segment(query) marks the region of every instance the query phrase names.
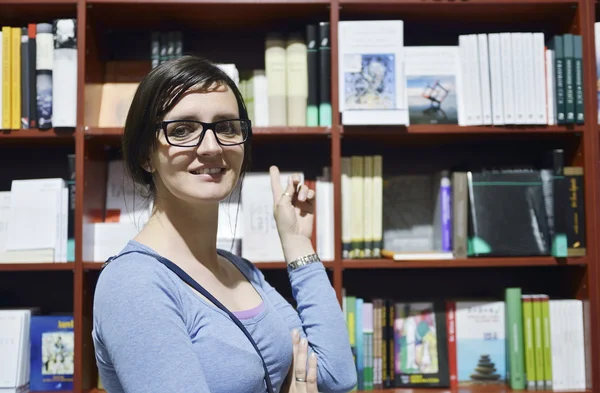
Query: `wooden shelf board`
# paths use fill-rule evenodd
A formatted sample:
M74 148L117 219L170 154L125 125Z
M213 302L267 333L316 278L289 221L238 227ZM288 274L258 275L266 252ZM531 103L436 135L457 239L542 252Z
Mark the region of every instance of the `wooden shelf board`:
M504 267L547 266L570 265L588 265L587 257L569 258L539 257L518 257L502 258L496 257L494 258L476 258L454 259L418 260L395 261L388 259L355 259L343 260L342 265L344 269L391 269L414 268L451 268L474 267L482 268L489 267Z
M75 266L76 265L72 262L68 263L0 263L0 272L5 271L61 271L74 270Z
M44 142L49 139L74 140L75 132L74 128L55 129L53 128L44 130L36 129L5 130L0 130L0 140L5 140L12 139L10 140L23 139L45 139Z
M572 126L489 126L469 126L447 125L423 125L401 126L351 126L347 125L342 127L342 132L344 136L354 136L375 135L379 136L390 135L415 135L419 134L428 135L439 135L462 134L469 135L494 134L565 134L583 132L583 126L576 127Z
M368 391L369 393L517 393L523 391L515 391L504 385L480 385L482 386L461 387L457 389L439 388L404 388L382 389L376 389ZM571 391L568 393L591 393L591 390L583 390L581 391ZM556 393L555 391L549 390L538 390L535 392L544 393ZM359 391L356 393L366 393L367 391ZM102 390L96 393L104 393Z
M69 4L76 5L78 2L78 0L0 0L0 5L11 5L15 4L22 5L46 5Z
M331 134L331 129L328 127L253 127L253 137L270 136L326 136ZM84 127L84 134L89 137L121 137L123 134L123 128L119 127Z
M469 6L475 4L493 5L510 4L517 4L521 5L526 4L577 4L578 0L472 0L460 2L454 2L434 0L367 0L339 0L340 5L346 4L375 5L394 5L398 6L415 5L436 5L465 6Z
M315 4L330 4L330 0L167 0L171 3L182 4L295 4L304 4L308 3ZM164 4L166 0L87 0L86 4L154 4L152 3Z
M258 262L254 265L261 270L285 270L287 265L285 262ZM103 262L84 262L83 265L84 270L97 271L101 269ZM324 262L324 266L327 268L333 268L333 262Z

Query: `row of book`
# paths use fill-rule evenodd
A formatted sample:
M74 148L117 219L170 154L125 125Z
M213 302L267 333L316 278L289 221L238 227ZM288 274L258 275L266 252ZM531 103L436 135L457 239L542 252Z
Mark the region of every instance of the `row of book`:
M439 46L404 46L404 24L402 20L373 21L339 21L339 98L343 124L352 125L457 124L463 126L490 125L531 125L584 124L584 114L582 51L582 35L567 34L551 36L548 40L542 32L506 32L459 35L457 45ZM379 42L376 47L370 42Z
M341 161L342 221L342 258L349 259L386 257L396 260L443 259L478 257L548 256L563 257L586 255L586 220L583 202L584 185L583 168L564 165L563 149L554 149L529 167L509 168L471 168L459 167L428 174L402 173L383 177L383 156L344 156ZM71 178L13 180L11 190L0 193L0 262L62 262L74 260L74 157L70 156ZM218 246L256 262L281 262L283 257L274 220L270 179L268 172L251 172L246 175L242 188L220 204ZM152 204L145 196L148 191L125 181L122 160L109 160L107 164L106 204L84 222L84 234L93 247L85 247L84 261L103 261L118 251L139 232L151 214ZM322 175L305 183L317 191L315 239L317 250L324 261L334 260L333 184L330 167L324 167Z
M383 161L381 156L344 156L341 162L342 226L342 254L344 259L389 257L395 260L444 259L491 256L498 257L551 255L556 257L583 256L586 252L585 212L583 202L584 186L583 167L564 165L564 150L556 149L547 152L543 158L529 167L509 168L476 168L459 167L429 174L400 174L383 177Z
M0 34L0 57L2 61L0 67L0 129L27 129L31 128L46 129L54 127L75 127L77 110L77 41L76 34L77 26L76 19L57 19L49 23L32 23L24 27L2 26ZM60 89L52 88L60 85Z
M523 294L520 287L505 288L505 299L439 300L414 302L379 298L370 299L344 294L343 308L358 376L357 390L368 390L387 388L418 388L431 387L456 389L462 387L489 385L504 385L514 390L581 391L586 390L586 374L583 307L581 299L550 299L546 294Z
M0 365L0 391L19 393L42 391L70 391L73 387L74 361L74 323L73 316L68 314L54 315L42 315L38 307L30 308L8 309L0 309Z

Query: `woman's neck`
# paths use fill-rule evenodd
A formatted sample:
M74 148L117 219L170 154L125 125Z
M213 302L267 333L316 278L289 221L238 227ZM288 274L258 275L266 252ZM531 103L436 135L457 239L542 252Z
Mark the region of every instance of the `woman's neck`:
M218 217L219 204L188 205L181 200L168 202L157 199L153 213L146 225L138 235L136 240L149 246L165 257L178 264L193 266L197 261L213 272L218 268L217 239Z

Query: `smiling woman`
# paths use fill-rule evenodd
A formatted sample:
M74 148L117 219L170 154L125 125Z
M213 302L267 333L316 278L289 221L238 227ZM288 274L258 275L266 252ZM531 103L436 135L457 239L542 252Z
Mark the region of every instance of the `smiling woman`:
M126 168L132 179L148 188L153 199L153 213L145 227L118 255L109 259L98 281L94 297L94 324L93 335L97 364L102 382L108 393L221 392L307 392L349 392L356 383L356 373L343 314L323 265L311 244L315 194L294 175L283 189L277 167L271 167L274 210L279 235L297 308L293 308L265 279L263 275L250 261L216 248L219 203L238 189L250 162L251 125L241 95L234 82L216 66L202 58L187 56L155 67L140 84L127 117L122 147Z

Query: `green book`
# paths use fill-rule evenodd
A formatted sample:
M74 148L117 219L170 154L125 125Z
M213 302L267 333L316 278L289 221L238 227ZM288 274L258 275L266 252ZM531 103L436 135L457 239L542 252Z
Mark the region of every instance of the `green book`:
M536 362L534 345L533 308L533 296L529 295L523 295L521 299L522 301L524 346L525 364L525 372L527 384L527 389L532 390L536 390L536 382L538 379L536 372Z
M532 296L533 302L533 310L534 342L535 356L536 384L537 390L543 390L545 381L544 372L544 354L543 349L542 326L542 296L538 295Z
M544 363L544 376L545 380L544 387L545 390L552 390L552 362L551 339L551 333L549 303L549 296L545 295L541 295L542 299L541 303L542 317L542 328Z
M521 288L506 288L505 293L506 317L506 331L508 350L507 354L509 378L508 381L509 385L512 390L525 390L525 365L523 349L524 348L523 339L523 318L521 296Z

